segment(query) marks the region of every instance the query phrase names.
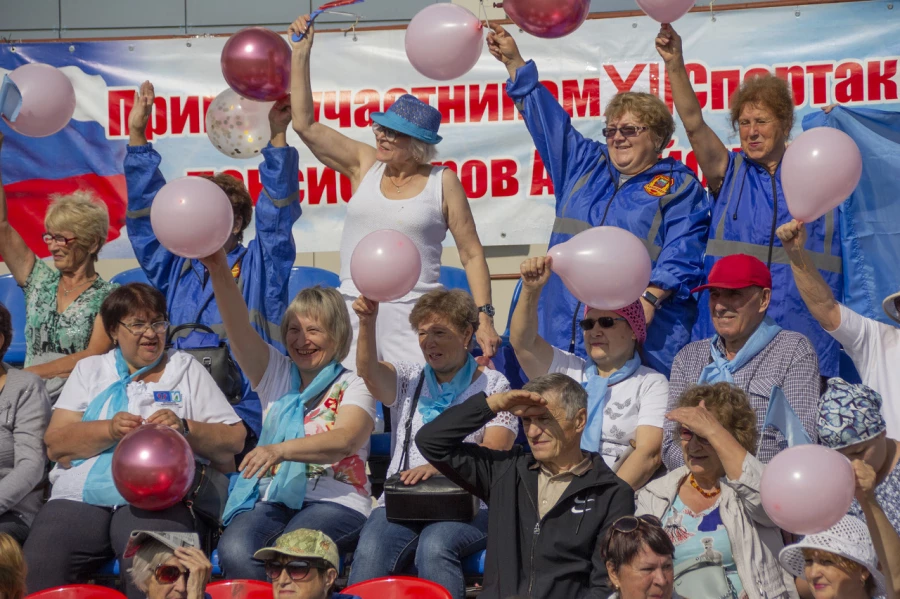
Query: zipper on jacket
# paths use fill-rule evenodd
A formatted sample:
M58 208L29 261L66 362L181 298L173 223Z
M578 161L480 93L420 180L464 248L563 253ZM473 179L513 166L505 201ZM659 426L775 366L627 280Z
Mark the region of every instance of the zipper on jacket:
M768 257L767 264L767 268L771 267L775 237L777 225L777 192L775 178L775 174L771 175L773 206L772 204L773 212L773 216L770 235Z
M536 504L536 500L532 497L527 485L523 485L530 502L531 502L538 519L533 530L533 539L530 553L529 578L528 597L532 597L534 581L534 560L535 546L537 541L537 537L540 535L542 518Z

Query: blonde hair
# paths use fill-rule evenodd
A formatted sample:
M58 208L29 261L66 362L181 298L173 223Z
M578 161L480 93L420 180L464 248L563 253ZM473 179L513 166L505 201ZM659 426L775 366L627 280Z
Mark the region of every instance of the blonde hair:
M148 539L142 542L135 555L129 573L136 587L142 592L146 593L148 590L150 578L155 572L155 569L161 564L167 561L175 555L172 549L155 539Z
M705 384L689 387L679 398L678 407L695 407L704 402L707 410L711 413L721 425L725 427L744 449L753 456L756 451L757 433L756 414L750 404L747 396L743 390L729 383L722 382L713 384ZM680 434L680 424L676 426Z
M658 141L657 150L662 153L675 132L675 123L671 113L665 104L657 96L642 92L624 92L615 95L606 107L605 115L607 122L616 119L626 112L630 112L634 117L648 127L651 133Z
M479 324L479 314L473 298L469 293L459 289L438 289L428 292L419 298L410 313L408 318L413 331L418 331L419 327L426 318L436 316L446 318L459 333L464 334L467 327L472 326L473 334L477 331Z
M0 594L7 599L22 599L25 594L25 582L27 571L27 566L21 548L16 540L6 533L0 533Z
M290 326L291 316L303 316L316 319L324 328L326 332L336 343L336 352L334 360L340 364L348 355L352 339L352 329L345 301L340 293L335 289L317 285L302 290L297 294L288 307L282 319L280 327L282 342L286 343L287 333Z
M50 196L52 202L47 211L44 222L45 228L49 231L71 231L76 237L75 244L89 252L95 262L98 258L99 249L105 244L109 230L109 215L106 205L91 192L86 190L78 190L70 194L54 194ZM96 243L96 251L91 250Z

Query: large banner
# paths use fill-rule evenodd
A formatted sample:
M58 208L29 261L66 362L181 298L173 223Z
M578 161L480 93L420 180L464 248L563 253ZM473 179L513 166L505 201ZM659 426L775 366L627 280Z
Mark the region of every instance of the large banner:
M73 121L62 132L44 139L28 139L0 124L6 139L2 154L2 175L10 200L10 219L40 255L47 253L39 238L49 194L89 186L109 204L114 230L101 258L133 258L124 225L126 195L122 165L128 133L127 118L137 86L148 78L158 94L148 136L163 158L162 169L166 178L223 170L242 178L255 199L260 187L257 161L233 160L219 153L207 139L203 117L213 97L226 87L218 62L225 37L8 44L0 47L0 75L26 62L44 62L61 68L73 81L79 102ZM370 113L386 109L400 94L411 93L439 108L444 118L438 161L458 173L470 201L484 245L546 243L554 216L554 191L525 127L504 90L506 69L485 50L476 68L456 82L428 81L410 66L404 50L404 30L375 30L349 35L319 32L314 43L312 73L318 120L357 140L371 142ZM900 56L900 15L891 3L879 1L689 14L675 25L683 37L688 69L708 122L729 146L740 145L729 121L729 98L744 78L767 70L790 81L798 113L795 135L800 132L800 116L834 103L900 110L898 67ZM653 46L658 25L646 17L589 20L571 36L556 40L539 40L510 27L524 56L535 60L545 84L572 116L574 125L586 136L599 137L606 103L620 90L653 92L673 107L664 67ZM347 203L352 196L349 182L319 164L291 131L289 141L301 151L300 198L304 212L295 229L298 252L337 251ZM681 125L666 152L696 168L696 163Z

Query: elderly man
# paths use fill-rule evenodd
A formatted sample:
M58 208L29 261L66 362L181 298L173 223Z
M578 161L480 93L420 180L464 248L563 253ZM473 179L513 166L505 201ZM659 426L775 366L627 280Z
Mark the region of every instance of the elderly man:
M778 228L777 233L790 258L794 279L801 296L810 312L822 327L841 344L856 366L863 383L889 399L882 408L886 424L887 434L893 438L900 438L900 403L890 400L900 392L900 329L862 316L836 300L830 288L812 262L809 252L805 248L807 238L806 225L794 220ZM900 323L900 290L884 299L882 308L891 319Z
M274 546L260 549L254 555L254 559L265 562L266 575L272 581L273 597L280 599L286 598L297 599L359 599L357 595L332 593L340 564L337 546L331 538L320 531L308 529L298 529L277 537Z
M606 529L621 516L634 513L634 493L628 485L613 474L599 454L583 452L579 446L587 417L587 394L580 384L567 376L559 373L536 377L521 390L487 396L481 393L446 411L422 428L415 439L422 455L443 474L490 505L483 599L503 599L517 595L538 599L569 597L606 599L612 592L607 569L596 546ZM485 425L503 410L521 417L532 455L517 446L510 451L498 451L463 442L465 437Z
M821 382L815 350L809 340L800 333L784 330L766 315L771 299L772 277L764 263L751 255L738 254L722 258L711 269L707 284L694 289L692 294L709 289L709 308L716 334L713 338L690 343L676 355L670 379L668 409L675 409L680 396L689 386L700 383L730 382L746 392L757 415L757 426L760 433L756 456L762 463L767 463L780 451L787 448L787 442L781 433L764 426L765 416L774 387L779 387L811 438L815 438L816 413ZM683 455L678 439L674 439L675 423L669 420L665 426L663 462L670 471L683 465Z

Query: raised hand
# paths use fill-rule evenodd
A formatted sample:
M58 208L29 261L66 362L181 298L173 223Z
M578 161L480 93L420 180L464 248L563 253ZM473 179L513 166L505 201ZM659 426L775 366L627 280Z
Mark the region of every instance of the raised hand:
M361 325L366 324L366 325L374 323L377 317L379 303L363 296L359 296L352 305L352 308L359 318Z
M270 125L270 133L272 138L286 133L287 129L291 122L291 99L289 94L276 102L270 110L268 117Z
M657 51L666 64L675 63L683 60L682 47L682 39L670 24L662 24L655 41Z
M135 96L134 104L129 116L129 145L144 145L147 143L146 130L152 111L155 95L154 87L150 81L144 81Z
M677 408L666 414L666 418L679 423L697 435L708 439L715 433L722 429L721 423L706 409L705 402L701 401L699 405L694 407L683 407Z
M291 45L294 52L307 56L309 55L313 42L315 32L314 27L309 21L310 15L305 14L294 21L289 27L288 32L288 36ZM295 34L299 36L303 36L299 42L293 42L293 35Z
M187 599L204 599L206 586L211 577L212 565L210 561L200 549L195 547L180 547L175 549L174 554L181 564L188 570L189 574L187 582Z
M538 394L532 392L521 390L514 390L506 392L492 395L487 398L487 402L492 411L496 413L506 411L518 417L533 417L547 411L547 401Z
M856 482L855 491L855 498L862 504L868 502L875 503L877 500L875 495L876 483L876 475L875 471L870 464L862 460L857 459L852 461L852 465Z
M514 38L501 26L497 24L491 24L491 30L487 36L486 40L489 51L496 59L508 67L514 70L525 64L525 62L520 53Z
M533 291L540 291L547 283L551 274L552 260L549 256L527 258L520 266L520 271L522 276L523 288Z
M804 248L807 240L807 233L805 224L800 221L794 219L789 222L782 225L775 231L784 248L788 251L792 251Z

